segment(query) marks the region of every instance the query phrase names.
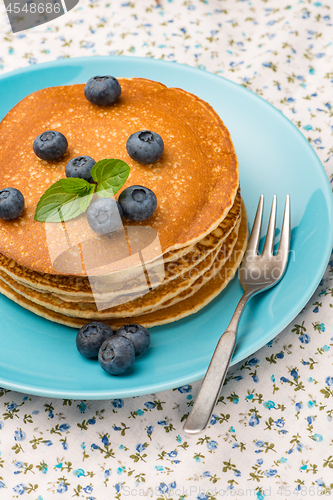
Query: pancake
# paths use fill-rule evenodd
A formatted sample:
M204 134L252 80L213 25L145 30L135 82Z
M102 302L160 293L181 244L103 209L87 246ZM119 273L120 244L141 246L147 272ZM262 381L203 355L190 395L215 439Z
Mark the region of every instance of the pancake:
M97 291L92 292L88 278L45 274L39 273L19 265L14 261L0 254L0 270L4 272L16 282L36 290L53 293L59 296L64 300L90 302L94 301L94 295L98 296ZM176 261L167 262L164 267L165 271L163 283L164 284L176 278L196 265L226 240L236 225L239 221L241 210L241 201L239 189L233 206L226 217L217 228L197 243L190 246L191 250L183 255ZM115 292L108 292L109 284L103 289L101 283L99 286L102 293L111 296L115 294L125 294L129 291L137 291L144 290L147 286L146 278L141 275L128 280L121 280Z
M163 255L163 261L168 262L173 261L185 255L194 250L194 247L199 244L207 247L212 243L210 243L212 238L227 237L230 233L232 229L235 225L240 216L241 212L241 192L239 187L232 207L226 216L215 230L212 231L197 243L193 243L190 245L176 250L172 250L168 252Z
M90 155L97 161L104 158L119 158L127 162L131 168L129 178L122 189L135 184L143 185L153 190L157 196L158 206L153 216L146 221L138 223L126 221L126 226L139 227L150 226L159 237L160 253L164 255L174 251L187 248L201 240L219 226L233 206L239 183L237 159L228 131L219 117L208 104L188 92L143 79L120 79L122 94L119 100L110 107L98 107L88 102L84 97L83 84L48 88L35 92L18 103L0 123L0 162L2 170L0 188L15 187L21 191L25 198L26 208L16 221L0 221L0 253L22 266L40 273L85 276L87 271L81 260L81 254L75 252L79 244L90 242L94 249L96 260L110 251L110 238L97 236L88 225L84 214L66 223L66 228L71 228L71 248L61 249L65 260L73 259L66 272L55 265L55 261L50 258L45 223L34 221L34 212L40 197L50 185L65 176L65 166L70 159L79 155ZM152 165L140 165L128 156L125 145L130 134L143 129L153 130L162 136L165 146L161 159ZM60 160L48 162L38 159L32 149L32 143L37 136L47 130L58 130L66 136L70 148ZM98 275L107 272L118 272L133 267L133 259L119 258L95 269L88 269ZM115 195L117 199L122 190Z
M148 328L154 326L166 324L181 319L197 312L214 299L227 285L234 276L240 264L246 248L248 235L246 214L244 210L238 239L231 257L217 274L209 280L195 293L190 297L183 300L174 305L149 314L128 318L104 320L113 330L117 330L120 326L130 323L138 323ZM52 321L75 328L79 328L84 325L87 321L81 318L74 318L51 310L28 299L11 288L0 279L0 291L9 298L34 313Z
M109 301L104 307L109 307L112 301L114 302L125 299L129 301L142 294L142 301L145 305L145 308L151 308L147 305L153 296L155 305L165 300L167 295L172 296L177 295L180 282L183 290L211 267L216 259L220 261L228 259L232 251L237 239L241 219L239 218L235 225L221 241L216 236L211 238L218 241L213 246L202 246L191 252L175 262L170 262L165 264L165 277L162 283L158 280L158 273L155 274L153 268L143 273L141 279L137 279L137 287L133 286L135 280L131 279L129 282L111 283L106 283L106 291L100 294L95 291L82 299L79 295L60 294L53 291L53 295L65 301L75 302L92 303L99 302L99 308L103 307L103 301ZM98 281L96 287L100 285L100 281ZM157 302L155 297L159 297Z
M96 304L92 303L72 301L65 301L58 295L47 293L41 293L17 283L0 270L0 278L13 289L27 298L43 306L48 307L57 312L72 316L90 319L99 319L104 321L104 319L136 316L148 312L158 310L163 302L177 297L181 292L186 290L196 283L194 291L203 285L204 280L198 280L202 275L211 268L216 258L220 268L229 258L237 241L240 223L235 228L229 237L223 245L212 252L196 266L183 275L169 283L161 285L145 294L138 297L135 293L130 293L123 296L117 293L112 301L112 306L114 302L116 307L109 307L109 302ZM178 302L175 298L173 302ZM103 296L101 300L105 300Z

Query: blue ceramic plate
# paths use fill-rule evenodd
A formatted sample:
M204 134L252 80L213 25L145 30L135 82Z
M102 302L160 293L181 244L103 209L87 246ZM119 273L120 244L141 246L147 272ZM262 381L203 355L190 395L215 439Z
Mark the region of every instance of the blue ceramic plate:
M332 223L332 195L326 175L318 158L306 139L288 119L261 98L242 87L215 75L189 67L155 60L125 57L96 57L90 58L60 60L16 71L0 77L0 95L7 97L0 102L0 119L25 96L39 89L52 86L85 82L95 74L110 74L120 77L144 77L182 88L197 95L210 103L223 119L231 134L239 160L242 192L251 226L260 194L264 192L266 203L264 227L267 223L269 209L274 192L278 198L278 227L280 227L286 194L291 194L292 218L291 259L285 276L281 282L270 291L251 300L241 320L238 341L232 364L236 363L257 350L273 338L294 319L313 294L325 270L333 244ZM152 342L149 351L137 359L132 369L126 375L118 377L109 376L99 367L98 362L86 360L78 354L75 345L76 330L50 322L29 312L4 297L0 297L1 318L0 385L13 390L59 398L96 399L127 397L170 389L203 378L218 339L225 329L242 294L241 285L236 277L219 297L197 314L172 324L151 329Z

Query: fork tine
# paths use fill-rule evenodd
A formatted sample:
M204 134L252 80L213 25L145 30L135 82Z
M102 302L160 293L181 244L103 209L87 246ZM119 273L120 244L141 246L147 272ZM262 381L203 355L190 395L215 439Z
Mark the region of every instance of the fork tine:
M250 254L256 254L258 249L260 237L261 223L262 219L263 207L263 202L264 196L262 195L261 194L260 199L258 205L257 210L252 229L248 243L246 253L246 257Z
M270 218L267 232L265 242L262 253L262 255L272 255L275 233L276 208L276 195L274 195L271 210Z
M290 232L291 228L290 217L290 196L287 194L284 215L282 228L280 242L278 250L277 255L281 260L286 262L288 258L289 247L290 245Z

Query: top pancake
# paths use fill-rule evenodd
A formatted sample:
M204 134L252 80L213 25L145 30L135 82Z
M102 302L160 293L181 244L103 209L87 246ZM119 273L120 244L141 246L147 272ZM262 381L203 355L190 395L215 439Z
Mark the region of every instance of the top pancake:
M200 240L218 226L232 207L239 183L237 159L228 131L219 117L209 105L195 96L180 89L166 87L159 83L143 79L120 79L123 94L113 106L99 107L88 102L83 94L84 84L48 88L35 92L18 103L6 116L0 124L0 188L14 187L20 190L25 198L25 210L19 218L13 221L0 221L0 252L23 266L41 273L87 275L85 267L80 265L72 266L67 270L55 268L50 257L45 228L46 224L34 220L35 208L41 196L49 186L61 178L65 178L65 166L70 159L80 155L89 155L97 161L106 158L120 158L131 166L130 176L122 189L135 184L143 185L153 190L157 197L158 205L154 215L146 221L140 223L123 220L126 226L148 226L157 231L162 254L188 246ZM126 141L132 133L143 129L155 131L163 138L165 148L161 159L152 165L140 165L129 157L126 150ZM68 152L59 160L50 162L39 159L33 152L32 145L35 138L45 130L57 130L65 135L69 144ZM75 251L76 244L89 240L96 254L100 251L109 253L114 239L96 235L89 227L84 214L65 225L74 229L75 236L71 242ZM108 262L107 272L117 271L133 265L133 259L124 259L124 255L118 255L110 267Z

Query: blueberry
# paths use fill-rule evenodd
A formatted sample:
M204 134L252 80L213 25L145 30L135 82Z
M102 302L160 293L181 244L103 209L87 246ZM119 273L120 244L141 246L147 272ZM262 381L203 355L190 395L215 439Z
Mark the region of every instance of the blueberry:
M135 352L133 344L127 338L120 336L113 336L105 341L100 348L98 354L98 360L102 368L108 373L114 375L120 374L124 372L133 365L135 358Z
M22 194L18 189L14 188L5 188L0 191L0 218L4 220L11 220L16 218L20 216L24 208L24 198Z
M66 138L61 132L55 131L46 131L41 134L34 140L33 145L33 149L36 155L40 158L44 160L55 160L61 158L66 152L68 147L68 143Z
M137 356L141 354L149 347L150 343L150 335L147 329L140 325L136 324L130 324L122 326L116 333L116 336L121 336L125 337L132 342L135 350L135 355Z
M99 349L105 340L114 335L114 333L110 327L106 324L102 322L94 321L84 325L79 331L76 338L76 344L77 348L81 355L87 358L97 358Z
M127 141L126 146L127 152L131 158L138 162L142 164L150 164L155 162L162 156L164 149L164 144L162 139L160 135L154 132L145 130L134 133L130 136Z
M126 188L120 195L118 201L122 208L124 216L129 219L135 221L143 221L148 219L155 212L157 205L157 199L155 194L149 189L143 186L137 185Z
M123 212L122 208L117 201L112 198L101 198L91 203L87 211L87 219L90 226L96 233L101 234L107 234L117 230L122 226L122 220Z
M95 163L96 163L94 159L88 156L80 156L72 159L68 162L65 168L66 177L72 177L81 178L91 183L94 182L91 176L91 170Z
M109 76L96 76L89 79L85 86L84 91L85 96L88 101L94 104L101 106L107 106L112 104L120 97L121 93L121 87L118 81L115 77L107 75Z

